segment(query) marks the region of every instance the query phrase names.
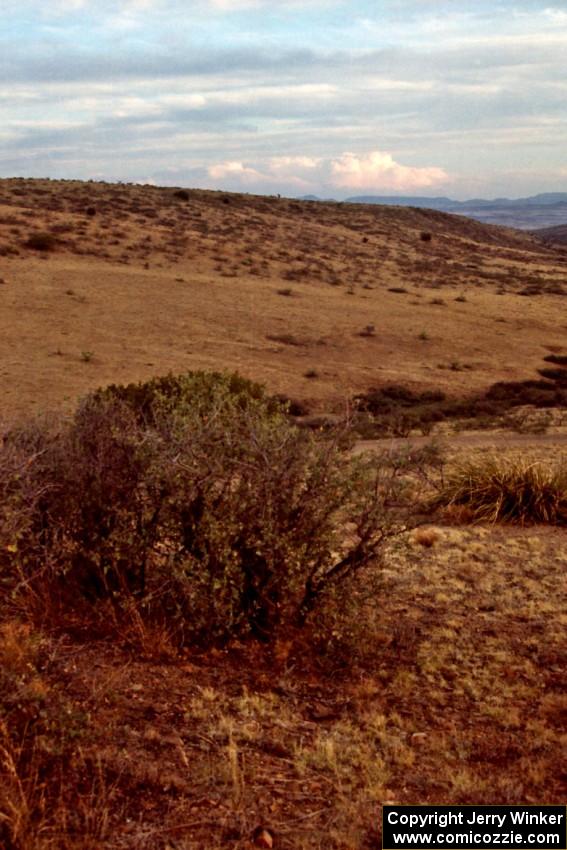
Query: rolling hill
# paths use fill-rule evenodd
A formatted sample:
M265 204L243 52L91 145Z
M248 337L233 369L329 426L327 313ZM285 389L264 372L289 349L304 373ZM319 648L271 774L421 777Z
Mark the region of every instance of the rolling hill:
M266 383L271 390L303 401L311 411L339 409L353 393L390 382L444 390L459 396L497 381L530 378L547 352L565 350L563 308L567 282L567 254L526 233L487 226L466 218L432 210L371 205L302 202L276 198L135 185L13 179L0 181L0 382L4 416L52 406L70 405L87 390L108 382L137 380L165 372L200 368L231 369Z

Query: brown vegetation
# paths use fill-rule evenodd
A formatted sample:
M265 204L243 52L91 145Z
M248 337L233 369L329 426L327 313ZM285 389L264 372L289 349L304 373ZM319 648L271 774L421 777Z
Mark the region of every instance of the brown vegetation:
M5 414L34 410L46 405L72 408L78 396L104 383L144 379L171 370L232 368L320 411L338 411L349 396L388 383L443 390L451 397L482 391L497 381L522 381L530 378L551 345L564 354L561 289L565 276L565 256L528 235L432 211L343 204L295 202L282 199L146 186L13 179L0 181L0 250L4 283L0 290L0 378ZM286 333L310 343L304 347L276 347L268 340ZM25 247L35 233L50 236L50 250ZM359 336L360 330L373 325L378 329L371 346ZM317 382L303 377L311 367L319 373ZM86 370L80 352L94 353ZM470 365L465 372L449 367L453 363ZM76 294L74 301L61 299L68 289ZM415 345L416 337L425 334L426 345ZM274 292L289 294L291 298L274 298ZM520 296L528 287L534 296Z
M0 180L0 348L4 425L0 447L0 845L7 850L243 850L272 843L274 850L360 850L380 847L381 804L539 804L564 802L567 780L560 746L565 727L565 595L567 482L558 452L565 422L564 254L525 235L426 210L320 204L188 190L95 183ZM500 426L497 462L453 430ZM505 453L506 442L521 438L522 458ZM427 440L430 431L448 434L446 450ZM237 370L265 386L231 375L188 370ZM47 249L28 244L35 233L49 236ZM360 436L389 435L382 443L353 443ZM15 422L12 415L35 410L44 415Z

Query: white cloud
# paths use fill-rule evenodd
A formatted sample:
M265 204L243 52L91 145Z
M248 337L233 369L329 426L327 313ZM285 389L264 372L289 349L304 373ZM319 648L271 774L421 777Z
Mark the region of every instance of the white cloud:
M313 169L317 167L321 161L320 158L316 158L304 156L281 156L270 159L270 169L277 172L286 172L301 169Z
M256 7L261 5L261 0L209 0L212 6L222 11L235 11L243 9Z
M550 20L555 24L565 25L567 22L567 12L558 8L550 7L543 10L543 15Z
M413 167L400 164L395 161L391 154L379 151L374 151L361 156L348 152L331 162L332 183L336 186L342 188L365 190L383 189L394 190L408 190L428 188L448 180L448 175L444 170L436 167Z
M449 176L444 170L436 167L411 167L396 162L391 154L379 151L373 151L363 155L346 152L335 158L325 159L300 155L274 157L259 164L251 164L238 161L227 161L208 167L208 175L214 181L228 181L231 187L241 184L248 186L257 184L258 189L277 185L279 180L304 190L317 189L322 185L343 190L386 191L405 191L430 188L448 180Z
M250 167L239 161L227 161L211 166L207 169L210 177L214 180L223 180L227 178L239 180L246 184L252 181L260 181L266 179L265 175L254 168Z

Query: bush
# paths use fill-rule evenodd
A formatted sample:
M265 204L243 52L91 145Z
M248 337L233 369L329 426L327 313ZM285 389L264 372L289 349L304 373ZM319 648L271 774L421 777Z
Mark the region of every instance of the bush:
M0 454L0 467L7 453L11 471L3 490L5 518L22 515L18 523L2 521L0 539L9 557L2 576L7 583L22 575L29 585L41 577L70 607L85 599L107 616L109 603L118 615L134 603L146 617L167 617L180 635L203 643L248 634L267 639L282 627L302 623L326 589L356 572L379 553L385 540L404 526L399 510L403 481L390 465L377 465L376 459L351 458L340 451L338 438L321 440L291 425L285 411L258 386L235 375L193 373L95 392L82 403L72 421L57 427L27 427L10 433ZM22 478L19 458L25 458L25 474Z
M546 367L538 370L539 374L546 379L554 381L562 387L567 385L567 368L557 367L559 368Z
M498 522L567 524L567 467L563 465L555 468L521 459L489 458L465 462L448 476L440 503L447 505L465 505L471 510L477 521Z
M236 373L226 374L215 372L196 371L178 375L171 373L142 382L125 385L111 385L95 392L92 397L93 401L123 401L135 414L138 421L147 425L155 424L157 410L162 416L166 412L185 410L189 407L198 409L203 413L212 406L218 394L221 393L231 398L238 407L242 409L255 401L264 401L267 406L267 412L273 413L280 409L281 401L277 398L268 398L262 385L242 377Z
M567 355L550 354L544 357L544 361L552 363L558 365L563 366L567 366Z
M25 247L42 252L48 252L54 250L57 244L57 240L54 234L46 232L38 232L30 235L25 244Z

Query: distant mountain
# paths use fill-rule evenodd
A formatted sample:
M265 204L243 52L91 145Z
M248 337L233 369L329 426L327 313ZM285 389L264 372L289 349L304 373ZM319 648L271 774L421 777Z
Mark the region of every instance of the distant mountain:
M414 206L412 207L435 209L445 211L461 205L462 202L454 201L447 197L396 196L360 196L350 197L345 200L346 203L353 203L372 204L402 206Z
M463 215L482 222L529 230L562 225L567 224L567 193L556 192L554 193L542 193L534 196L518 199L498 198L493 200L481 199L474 199L459 201L444 197L402 196L356 196L347 198L346 202L351 203L408 206L431 209Z
M302 196L296 199L298 200L305 201L310 201L327 202L336 203L335 199L331 198L326 198L324 199L320 197L315 195L310 194L308 195Z
M379 204L405 206L411 206L423 208L439 209L446 212L448 208L462 209L483 207L490 208L525 206L543 206L567 203L567 193L544 193L529 197L516 199L500 198L491 200L483 199L471 199L463 201L459 201L446 197L402 196L356 196L347 198L345 202L354 203ZM311 199L320 200L315 196L307 196Z

